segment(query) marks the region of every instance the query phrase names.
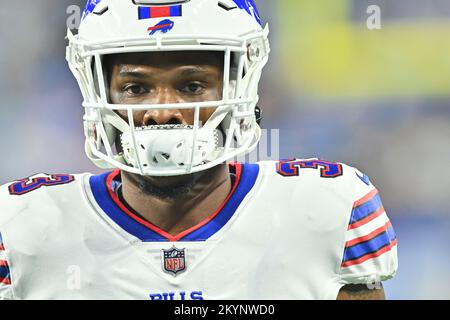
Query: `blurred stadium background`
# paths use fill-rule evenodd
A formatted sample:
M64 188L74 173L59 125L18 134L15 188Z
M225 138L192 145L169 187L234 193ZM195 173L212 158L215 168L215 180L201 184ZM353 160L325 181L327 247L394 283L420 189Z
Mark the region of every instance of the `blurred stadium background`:
M318 157L350 164L367 173L380 191L399 238L399 271L397 277L385 284L389 299L450 299L450 171L447 167L450 163L450 0L332 0L257 0L262 17L271 24L272 58L263 80L260 105L265 111L264 128L280 129L280 157ZM64 60L66 22L69 16L66 11L69 5L84 6L81 0L0 1L0 88L2 169L0 173L0 184L42 171L51 173L97 171L85 157L83 143L81 96ZM379 5L382 13L382 29L370 31L366 25L368 5Z

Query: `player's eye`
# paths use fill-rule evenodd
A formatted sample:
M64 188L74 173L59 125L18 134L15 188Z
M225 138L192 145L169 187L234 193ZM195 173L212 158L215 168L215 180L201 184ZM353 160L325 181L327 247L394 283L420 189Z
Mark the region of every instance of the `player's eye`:
M125 86L124 90L128 95L133 96L138 96L144 94L148 92L147 88L144 87L140 85L134 84L130 85Z
M190 94L202 94L205 88L201 83L197 82L191 82L189 83L188 83L183 87L179 90L182 92Z

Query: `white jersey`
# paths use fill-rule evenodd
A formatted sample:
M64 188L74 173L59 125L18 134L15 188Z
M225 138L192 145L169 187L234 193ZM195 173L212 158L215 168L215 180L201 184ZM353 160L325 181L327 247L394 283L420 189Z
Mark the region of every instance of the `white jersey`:
M391 278L397 270L396 236L382 205L378 192L366 176L354 168L338 163L310 159L230 165L236 174L234 185L225 203L201 223L178 235L172 236L136 215L114 193L121 172L115 171L96 176L90 174L72 175L39 175L2 186L0 192L0 297L6 299L159 299L167 300L214 299L335 299L341 287L347 284L366 284Z

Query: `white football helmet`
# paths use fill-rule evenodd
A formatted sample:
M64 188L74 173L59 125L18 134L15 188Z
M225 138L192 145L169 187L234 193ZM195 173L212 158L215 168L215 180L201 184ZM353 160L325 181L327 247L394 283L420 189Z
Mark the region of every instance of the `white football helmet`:
M261 130L256 120L255 110L258 99L258 85L262 71L268 60L270 50L268 38L268 26L262 29L261 20L253 0L89 0L85 9L77 36L68 30L67 62L81 89L85 111L84 122L87 156L100 168L117 168L137 174L151 176L168 176L189 174L211 168L255 149L261 137ZM158 52L162 51L218 51L224 53L223 92L221 101L202 101L191 103L149 104L129 105L110 103L103 63L105 55L140 52ZM189 109L195 110L194 124L188 126L180 125L157 125L136 127L132 115L136 110ZM206 123L200 124L200 109L215 107L215 112ZM120 110L126 111L130 120L126 121L116 113ZM114 143L119 136L122 148L114 148ZM222 131L226 135L220 139Z

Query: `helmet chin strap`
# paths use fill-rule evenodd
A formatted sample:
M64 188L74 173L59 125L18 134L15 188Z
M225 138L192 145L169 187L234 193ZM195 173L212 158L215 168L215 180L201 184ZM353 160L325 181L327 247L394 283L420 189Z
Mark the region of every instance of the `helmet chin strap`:
M114 112L114 111L108 109L103 112L103 117L102 121L105 127L105 131L107 132L108 138L112 144L116 139L117 133L117 130L122 133L127 132L130 130L129 124L123 119ZM109 125L108 129L105 124Z

